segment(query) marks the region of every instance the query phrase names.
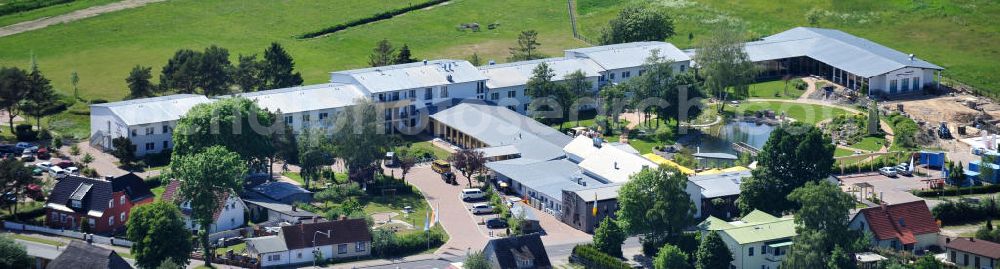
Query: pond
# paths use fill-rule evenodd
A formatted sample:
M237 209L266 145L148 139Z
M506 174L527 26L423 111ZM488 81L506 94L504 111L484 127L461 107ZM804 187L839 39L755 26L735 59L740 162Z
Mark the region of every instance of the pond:
M739 142L744 142L759 149L762 148L772 132L776 127L765 124L758 124L753 122L735 121L731 121L722 126L698 130L692 130L690 134L682 138L679 142L694 153L699 147L701 152L724 153L739 155L732 147L732 143Z

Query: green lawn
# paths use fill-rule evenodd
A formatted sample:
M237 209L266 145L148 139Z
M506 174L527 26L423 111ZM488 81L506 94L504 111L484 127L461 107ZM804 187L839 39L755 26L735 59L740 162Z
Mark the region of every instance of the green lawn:
M880 150L885 143L886 142L884 138L880 137L867 136L857 143L850 146L851 147L871 151L876 151Z
M429 141L419 141L421 142L416 142L411 145L412 149L417 150L417 149L428 150L434 154L435 158L440 159L448 159L451 154L447 151L441 148L434 145Z
M836 149L835 147L835 152L834 157L840 157L849 156L853 155L853 151L837 147Z
M164 183L159 186L151 189L150 191L153 193L157 200L161 198L165 190L166 183Z
M290 172L283 172L282 175L291 179L294 181L298 182L300 185L304 185L304 180L301 175L301 174L296 172L292 172L288 171Z
M400 230L400 233L406 233L422 231L426 215L430 207L422 195L418 194L409 194L407 195L383 196L370 196L367 203L364 207L365 214L369 216L376 213L387 213L391 212L400 213L394 219L402 220L415 226L413 230ZM402 215L402 211L405 206L410 206L414 211L406 216Z
M737 106L729 105L725 106L725 111L729 113L768 110L775 111L777 115L784 111L786 116L790 117L804 123L811 124L815 124L821 121L829 119L849 112L842 109L819 105L772 101L760 101L756 102L745 102Z
M121 0L77 0L70 2L37 9L3 16L0 16L0 26L4 26L26 21L59 15L86 8L99 5L120 1Z
M224 255L227 251L232 250L237 254L241 253L242 251L246 249L246 242L242 243L223 248L216 248L215 250L217 255Z
M793 82L800 79L793 79L788 82L787 89L784 80L777 80L755 83L750 85L749 93L752 98L785 99L798 99L805 91L794 88Z

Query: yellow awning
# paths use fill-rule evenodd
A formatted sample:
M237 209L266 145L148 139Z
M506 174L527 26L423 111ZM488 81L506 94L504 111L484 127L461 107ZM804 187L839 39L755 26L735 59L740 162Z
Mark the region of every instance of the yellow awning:
M695 175L695 170L680 165L670 160L666 159L661 156L657 155L653 153L649 153L641 155L651 161L660 165L665 165L676 168L682 173L689 175Z

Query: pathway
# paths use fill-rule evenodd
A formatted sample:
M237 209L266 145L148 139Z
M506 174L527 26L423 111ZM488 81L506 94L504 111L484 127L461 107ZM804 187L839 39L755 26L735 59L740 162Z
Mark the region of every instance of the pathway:
M104 5L91 7L52 17L46 17L34 20L22 22L16 24L0 27L0 37L8 36L16 34L44 28L53 25L66 23L100 15L106 13L139 7L143 6L150 3L160 2L166 0L125 0Z

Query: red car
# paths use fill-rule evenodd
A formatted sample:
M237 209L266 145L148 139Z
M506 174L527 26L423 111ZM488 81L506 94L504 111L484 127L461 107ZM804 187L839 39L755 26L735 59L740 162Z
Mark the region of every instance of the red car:
M61 168L65 169L74 165L72 161L67 160L63 160L55 164L57 166Z
M37 159L46 160L50 159L52 157L51 156L47 148L39 148L36 154L37 158Z

